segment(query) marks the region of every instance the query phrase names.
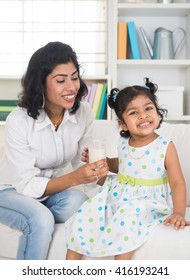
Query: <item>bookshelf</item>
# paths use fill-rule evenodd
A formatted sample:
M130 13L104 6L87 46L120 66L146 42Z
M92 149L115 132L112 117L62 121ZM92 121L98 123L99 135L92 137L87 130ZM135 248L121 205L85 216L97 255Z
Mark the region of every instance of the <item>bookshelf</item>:
M106 83L107 85L107 93L109 93L111 89L111 79L110 75L99 75L101 76L97 75L98 76L94 75L96 76L84 76L83 78L87 85L91 85L95 83L97 84L101 83L102 84ZM112 118L112 114L111 110L107 104L107 101L106 104L106 108L107 112L106 117L107 120L111 120Z
M128 85L137 84L143 85L143 77L150 77L152 81L156 83L160 86L184 86L184 108L182 116L175 115L177 116L168 117L165 121L172 122L190 122L190 39L190 1L180 0L174 0L174 3L167 4L159 3L155 0L149 1L142 3L130 3L126 0L115 0L110 4L109 11L109 25L112 32L112 38L111 35L109 45L112 46L110 56L110 70L112 77L112 87L122 88ZM149 55L141 34L139 28L141 25L144 29L153 46L154 32L160 26L172 31L177 27L182 27L186 32L186 42L176 55L175 59L162 60L158 59L151 59ZM141 59L132 59L129 52L128 59L117 59L117 27L119 21L126 21L124 22L134 21L136 26L138 35L141 55ZM175 40L174 44L178 44ZM129 50L129 43L127 47Z

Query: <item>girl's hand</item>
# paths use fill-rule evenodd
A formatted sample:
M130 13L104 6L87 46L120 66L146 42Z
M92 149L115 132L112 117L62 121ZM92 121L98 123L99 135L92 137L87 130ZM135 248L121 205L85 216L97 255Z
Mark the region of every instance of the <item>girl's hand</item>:
M88 148L85 147L83 151L81 160L84 162L88 163L89 161L89 157Z
M76 185L85 183L98 182L98 181L108 175L109 169L106 159L101 159L103 160L100 160L90 164L89 163L85 164L73 172L73 184L71 185Z
M177 229L182 229L186 226L190 226L190 221L186 221L184 217L182 217L184 216L178 213L173 213L173 214L166 218L163 223L165 225L170 224L172 225L174 229L179 230Z

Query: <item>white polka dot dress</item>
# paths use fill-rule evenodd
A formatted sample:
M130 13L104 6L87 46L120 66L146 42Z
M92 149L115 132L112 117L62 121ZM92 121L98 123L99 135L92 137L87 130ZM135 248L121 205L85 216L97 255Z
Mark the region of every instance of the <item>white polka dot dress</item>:
M111 256L126 253L134 250L143 244L147 239L152 229L163 221L172 211L172 202L170 189L167 180L167 174L164 166L164 162L167 148L170 140L166 139L159 135L152 143L144 147L136 148L129 146L128 139L120 138L118 147L119 159L119 176L108 176L103 186L98 194L92 198L88 199L81 207L65 224L66 230L66 243L68 248L79 253L93 257Z

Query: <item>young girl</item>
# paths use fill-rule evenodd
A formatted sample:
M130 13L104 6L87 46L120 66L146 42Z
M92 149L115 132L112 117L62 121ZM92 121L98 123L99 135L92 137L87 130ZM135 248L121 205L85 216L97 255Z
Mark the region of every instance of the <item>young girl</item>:
M145 242L153 229L160 223L166 224L170 224L177 230L183 228L190 223L185 220L186 188L180 165L175 147L171 140L158 135L155 131L160 125L167 110L159 108L155 94L157 87L146 78L146 85L127 87L122 90L114 89L111 92L108 101L109 106L114 109L119 121L121 129L121 135L118 145L118 159L107 159L110 171L118 173L117 176L108 176L103 186L98 194L83 204L76 214L73 215L66 223L66 227L67 245L68 249L66 259L81 259L82 255L88 255L92 257L97 257L115 255L115 259L131 259L133 252Z

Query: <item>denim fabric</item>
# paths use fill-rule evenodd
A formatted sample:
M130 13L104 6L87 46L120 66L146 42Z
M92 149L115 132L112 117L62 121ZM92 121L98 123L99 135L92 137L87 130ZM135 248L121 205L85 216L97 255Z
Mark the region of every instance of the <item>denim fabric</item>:
M49 197L46 200L41 202L35 199L18 194L14 189L6 189L0 191L0 223L4 224L12 228L22 232L19 242L17 255L17 259L24 260L40 260L47 259L48 252L54 230L54 224L64 222L76 212L80 206L88 197L82 192L76 189L70 188Z

